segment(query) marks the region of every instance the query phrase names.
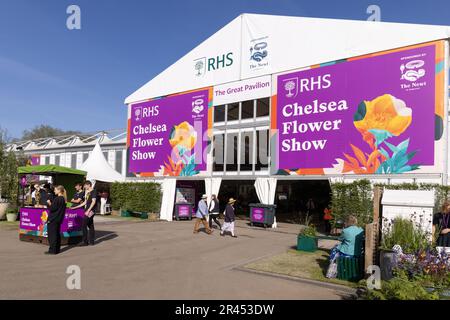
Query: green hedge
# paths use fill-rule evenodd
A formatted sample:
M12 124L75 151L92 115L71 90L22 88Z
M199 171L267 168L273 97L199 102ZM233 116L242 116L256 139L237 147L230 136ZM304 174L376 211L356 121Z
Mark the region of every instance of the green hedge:
M362 226L372 222L373 214L373 205L372 198L373 190L370 181L366 179L360 179L362 180L357 180L351 183L331 183L331 207L333 214L333 219L335 223L338 220L345 221L347 217L351 214L355 215L358 220L358 224Z
M111 186L111 192L112 208L115 210L126 210L136 212L145 212L154 213L160 211L162 195L160 184L156 183L113 183Z
M337 220L345 220L348 215L353 214L358 218L358 224L362 226L372 222L373 214L373 187L379 187L390 190L435 190L435 212L439 211L444 201L449 200L450 186L435 184L431 184L421 183L417 184L413 183L391 184L375 184L372 186L370 181L366 179L362 179L349 183L331 183L331 206L333 213L334 223Z

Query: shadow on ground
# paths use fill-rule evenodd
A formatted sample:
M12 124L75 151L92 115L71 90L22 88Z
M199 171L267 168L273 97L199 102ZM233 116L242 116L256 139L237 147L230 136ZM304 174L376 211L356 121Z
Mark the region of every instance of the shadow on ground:
M118 237L117 233L113 232L114 231L96 230L95 235L96 233L95 245L97 245L105 241L111 240L116 238ZM61 248L61 253L68 251L73 248L79 245L80 244L71 244Z

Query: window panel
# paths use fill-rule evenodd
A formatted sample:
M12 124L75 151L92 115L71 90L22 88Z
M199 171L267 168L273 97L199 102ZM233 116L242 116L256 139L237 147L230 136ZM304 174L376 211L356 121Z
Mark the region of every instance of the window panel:
M214 109L214 121L215 123L220 122L224 122L225 120L225 105L221 105L219 106L215 106Z
M270 110L270 99L268 98L262 98L257 100L256 115L258 117L262 117L269 116Z
M257 141L256 140L257 144L256 146L257 150L255 168L256 171L267 170L269 166L269 130L258 130L256 131Z
M122 169L122 163L123 151L121 150L116 150L115 153L115 170L120 173L123 174Z
M76 169L77 158L77 154L71 154L71 168Z
M241 145L240 150L241 148L240 157L240 171L252 171L253 169L253 131L248 131L244 132L241 132Z
M241 113L241 118L244 119L252 119L254 116L254 100L250 100L242 102Z
M220 172L224 170L224 134L215 134L213 140L213 167L213 171L217 171Z
M227 115L227 119L228 121L232 121L239 120L239 103L233 103L228 105Z
M226 167L226 171L237 171L238 167L238 137L239 133L228 133L227 136L227 154L226 158L227 160Z

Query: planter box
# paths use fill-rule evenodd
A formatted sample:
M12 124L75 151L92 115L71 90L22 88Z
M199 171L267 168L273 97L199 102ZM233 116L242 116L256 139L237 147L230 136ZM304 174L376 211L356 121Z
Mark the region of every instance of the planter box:
M8 203L2 203L4 202L0 203L0 220L5 220L6 218L6 210L8 209L9 205Z
M393 270L397 264L396 254L394 251L384 250L380 250L380 263L381 279L384 280L389 280L393 278Z
M127 210L121 210L120 216L123 217L131 217L131 212Z
M111 215L116 216L121 216L121 211L117 210L112 210L111 213Z
M8 222L12 222L17 221L18 215L17 213L8 213L6 214L7 220Z
M314 252L317 250L318 242L317 238L315 237L311 237L307 236L299 235L297 241L297 250L302 251L310 252Z

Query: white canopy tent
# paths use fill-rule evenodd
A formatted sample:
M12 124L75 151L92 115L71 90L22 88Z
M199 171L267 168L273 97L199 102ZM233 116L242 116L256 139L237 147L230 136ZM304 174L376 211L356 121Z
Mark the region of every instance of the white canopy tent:
M80 169L87 172L87 179L90 180L106 182L120 182L124 181L124 177L121 174L114 170L105 158L99 143L97 143L94 148L88 159L83 163Z

